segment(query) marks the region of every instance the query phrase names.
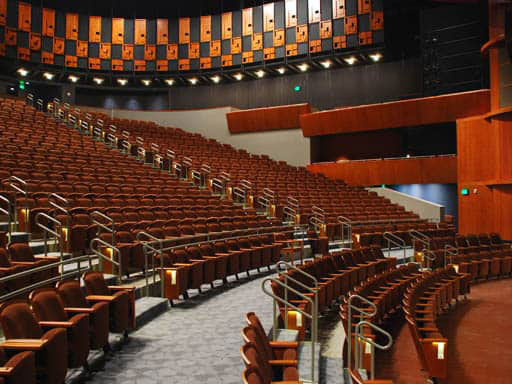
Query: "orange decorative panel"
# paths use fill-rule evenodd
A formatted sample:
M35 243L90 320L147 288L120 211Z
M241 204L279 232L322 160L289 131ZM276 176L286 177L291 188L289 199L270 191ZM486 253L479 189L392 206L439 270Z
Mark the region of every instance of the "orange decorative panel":
M31 28L31 5L26 3L20 2L18 4L18 29L22 31L30 32Z
M153 44L147 44L145 47L144 56L145 60L151 61L156 59L156 46Z
M306 25L300 25L296 27L296 42L299 43L304 43L308 41L308 26Z
M135 60L134 63L134 70L137 71L145 71L146 69L146 61L142 60Z
M169 70L168 60L157 60L156 65L157 71L160 71L165 72Z
M272 48L264 48L263 52L264 60L268 60L276 58L275 57L275 50L272 46Z
M57 37L54 37L53 44L53 53L63 55L65 51L65 39Z
M112 44L123 44L124 42L124 19L122 18L112 18Z
M335 19L344 18L346 13L345 4L345 0L333 0L332 4L333 14L333 19Z
M346 36L335 36L333 39L333 48L336 49L340 49L347 48L347 43Z
M321 40L310 40L309 43L309 49L310 53L316 53L321 52Z
M44 64L53 65L54 63L54 54L51 52L47 52L43 51L42 54L42 63Z
M17 47L17 53L18 59L26 61L29 61L30 59L30 49L28 48Z
M66 67L77 68L78 66L78 58L75 56L66 55L65 58L65 65Z
M221 55L221 42L218 40L214 40L210 42L210 56L213 57L217 57Z
M123 71L123 60L115 59L114 58L111 62L111 67L113 71Z
M263 40L262 33L255 33L252 37L252 51L264 49L263 48Z
M383 29L384 25L384 16L382 11L376 11L372 13L371 20L371 29L374 30L379 30Z
M345 33L348 34L353 34L357 33L357 16L350 16L345 18Z
M268 3L263 5L263 19L264 32L268 32L273 31L274 27L274 4L272 3Z
M283 46L285 41L285 33L284 29L277 29L275 30L274 31L273 42L273 46L276 47Z
M0 0L0 25L6 25L7 5L7 0ZM5 50L5 47L4 48Z
M17 33L15 28L7 27L5 33L5 41L6 45L11 46L15 46L17 43Z
M244 36L248 36L252 35L253 31L253 9L251 8L244 8L242 12L242 35Z
M34 51L39 51L41 48L41 35L38 33L30 33L30 49Z
M54 36L55 24L55 11L56 10L43 8L42 13L42 32L43 36L52 37Z
M158 20L157 18L157 44L160 45L164 45L168 44L168 19L159 18Z
M200 55L200 43L190 43L189 46L189 51L188 55L189 59L198 59Z
M89 69L98 70L101 68L101 62L99 58L89 58L88 61Z
M190 60L188 59L180 59L178 62L178 69L181 70L190 70Z
M66 39L71 40L77 40L78 38L78 14L74 13L67 13L66 16Z
M286 56L294 56L298 54L298 44L294 43L295 44L287 44L286 47Z
M96 43L100 43L101 41L101 17L99 16L90 16L89 19L89 42Z
M367 45L372 44L373 41L372 36L372 32L370 31L366 32L360 32L359 35L359 45Z
M177 60L178 58L178 45L176 44L168 44L167 47L166 56L167 60Z
M308 0L308 17L309 23L312 23L319 22L321 17L320 8L320 0Z
M133 44L124 44L122 47L122 59L125 60L133 60L133 56L134 48Z
M88 42L86 41L78 41L77 44L77 56L80 57L87 57L88 55Z
M286 23L286 27L293 27L297 26L297 0L286 0L285 3L285 11Z
M232 55L222 55L221 60L221 64L223 67L226 66L231 66L233 65L232 60Z
M326 21L321 21L320 26L320 38L323 39L330 38L332 35L332 21L330 20L324 20Z
M235 37L231 39L231 53L234 54L240 54L242 50L242 44L241 37Z
M242 55L242 63L245 64L252 63L254 59L254 55L252 51L248 51L250 52L243 52Z
M135 44L138 45L145 45L146 43L146 19L135 19Z
M179 21L179 43L182 44L188 44L190 41L190 18L180 18Z
M232 12L224 12L226 13L222 13L221 21L222 27L222 39L231 39L232 35Z
M102 43L100 44L100 48L99 57L102 59L110 59L111 57L111 44L109 43Z
M209 15L205 16L201 16L200 21L200 41L203 42L209 42L211 39L211 17L212 16Z
M358 13L361 14L366 14L371 12L371 0L358 0Z
M203 69L207 69L211 68L211 57L203 57L201 58L200 59L200 68Z

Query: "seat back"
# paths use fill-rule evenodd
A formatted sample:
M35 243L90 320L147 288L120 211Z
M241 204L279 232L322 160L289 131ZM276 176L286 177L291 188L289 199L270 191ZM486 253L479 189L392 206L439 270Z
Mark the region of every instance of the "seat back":
M99 272L86 272L83 276L83 278L87 292L91 295L110 295L110 292L104 278L103 274Z
M3 303L0 307L0 324L6 339L19 339L28 338L39 339L42 335L42 331L33 312L31 310L27 302L20 300L14 300Z
M74 308L88 307L88 305L82 290L80 286L80 282L77 280L65 280L57 283L56 288L59 295L65 307L76 307Z
M12 260L22 262L33 262L35 261L33 253L31 247L26 243L13 243L9 245L9 251Z
M32 305L32 308L37 318L41 321L67 321L67 316L64 309L64 305L57 293L56 289L52 288L43 288L32 291L29 296L29 299Z

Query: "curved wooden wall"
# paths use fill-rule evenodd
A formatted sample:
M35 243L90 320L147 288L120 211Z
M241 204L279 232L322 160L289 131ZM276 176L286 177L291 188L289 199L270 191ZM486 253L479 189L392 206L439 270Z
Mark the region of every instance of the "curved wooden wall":
M237 66L250 63L344 49L384 42L383 0L287 0L220 14L193 17L146 19L124 19L63 12L13 0L0 0L0 55L25 61L82 69L116 71L185 71Z
M490 90L478 90L467 92L421 98L392 102L359 106L312 113L301 117L300 122L305 137L342 133L377 130L402 127L423 125L453 121L460 118L488 112L490 107Z
M229 132L233 134L242 133L289 129L299 129L299 117L301 114L310 113L311 111L309 104L292 105L263 108L235 111L226 114Z
M311 171L315 173L321 173L330 178L343 180L349 184L365 186L372 186L384 184L392 185L399 184L455 183L457 182L457 156L443 156L441 157L433 157L413 158L386 160L344 161L333 163L313 164L306 167Z

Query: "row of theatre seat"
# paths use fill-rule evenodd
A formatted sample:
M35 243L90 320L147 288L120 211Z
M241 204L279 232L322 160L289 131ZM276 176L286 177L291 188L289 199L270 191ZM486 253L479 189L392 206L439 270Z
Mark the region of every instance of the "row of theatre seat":
M103 350L106 354L110 349L108 332L126 334L135 327L135 305L133 288L118 286L107 286L102 273L88 272L83 275L87 296L80 285L80 280L64 280L59 282L56 287L43 288L32 291L29 296L29 300L12 300L0 304L0 324L6 340L0 347L3 352L0 356L4 361L11 358L6 364L11 370L0 370L0 378L4 378L8 384L60 384L64 383L68 368L82 368L89 370L87 360L90 350Z
M457 273L451 266L429 273L425 273L409 286L404 296L403 305L406 320L415 345L418 356L423 368L431 379L437 380L445 378L447 374L447 350L449 341L440 333L436 323L438 317L449 309L453 300L458 300L461 295L467 295L470 290L470 275L462 273Z

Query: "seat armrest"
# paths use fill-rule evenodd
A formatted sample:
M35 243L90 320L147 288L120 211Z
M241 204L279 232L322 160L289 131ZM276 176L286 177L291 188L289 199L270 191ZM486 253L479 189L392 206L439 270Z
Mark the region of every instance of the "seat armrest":
M94 311L94 309L93 308L83 307L66 307L63 309L67 312L72 313L93 313Z
M6 349L22 351L26 350L27 351L38 351L42 349L48 340L44 339L8 339L0 345L1 348Z
M271 341L270 344L271 347L276 348L298 348L299 343L297 342L283 342L285 341L277 342Z
M73 322L67 321L39 321L38 324L42 327L54 327L69 328L73 326L74 325Z
M297 366L297 360L270 360L268 361L271 366Z
M135 290L135 287L133 286L108 286L108 289L114 291L121 291L125 290L127 291L131 291Z
M0 367L0 377L4 377L9 376L14 369L14 367Z
M88 295L90 296L86 296L86 300L89 301L106 301L110 302L115 300L115 298L114 296L96 295Z

